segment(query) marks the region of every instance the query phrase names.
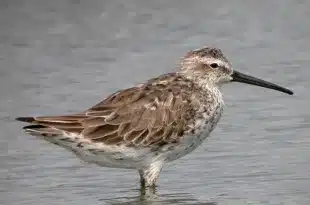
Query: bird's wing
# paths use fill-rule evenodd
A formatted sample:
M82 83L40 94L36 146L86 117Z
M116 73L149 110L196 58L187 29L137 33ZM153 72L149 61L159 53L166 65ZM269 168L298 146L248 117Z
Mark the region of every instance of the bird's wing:
M131 146L138 146L161 145L163 144L177 142L187 128L187 123L191 118L194 111L194 107L186 96L182 87L175 86L173 87L160 84L153 86L139 86L120 91L108 97L103 101L82 113L74 115L45 117L25 118L18 118L22 121L27 121L33 124L49 128L72 133L78 133L83 137L98 142L102 142L106 144L125 144Z

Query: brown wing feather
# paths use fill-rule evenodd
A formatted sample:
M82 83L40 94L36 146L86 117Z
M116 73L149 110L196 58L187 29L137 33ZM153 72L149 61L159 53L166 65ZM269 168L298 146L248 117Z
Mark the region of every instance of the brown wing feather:
M193 89L191 84L187 83L180 84L175 82L178 78L168 76L157 80L149 81L149 83L142 86L135 87L120 91L109 96L103 101L82 113L74 115L62 116L36 117L31 123L50 127L69 132L73 131L81 134L86 138L99 142L110 144L116 144L120 143L132 146L146 146L177 142L187 128L188 116L193 113L194 109L189 98L189 92Z

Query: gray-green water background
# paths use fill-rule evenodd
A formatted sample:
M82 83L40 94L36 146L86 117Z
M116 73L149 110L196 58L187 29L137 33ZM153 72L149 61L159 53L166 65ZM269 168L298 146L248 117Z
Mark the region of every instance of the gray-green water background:
M310 1L303 0L254 1L159 0L155 1L147 0L87 0L1 0L0 5L0 203L5 205L56 204L135 204L139 203L138 176L135 171L104 168L82 162L66 150L21 132L22 123L13 121L16 116L72 113L88 108L101 100L107 95L119 89L128 87L160 74L174 70L176 61L189 50L205 46L215 46L221 48L237 70L278 83L294 90L295 96L289 96L278 92L241 84L230 84L223 88L227 108L222 119L210 138L191 154L164 167L159 183L157 202L142 202L146 204L204 204L208 203L227 204L263 204L308 205L310 201L310 113L309 109L310 63Z

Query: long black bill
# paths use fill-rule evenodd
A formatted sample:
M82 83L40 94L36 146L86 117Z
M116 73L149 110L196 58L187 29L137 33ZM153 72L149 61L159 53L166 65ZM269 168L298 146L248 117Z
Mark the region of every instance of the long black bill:
M256 78L248 75L246 75L237 71L233 71L232 77L233 79L232 81L244 83L254 85L271 89L280 91L286 93L290 95L293 95L293 92L290 90L277 85L263 80L261 79Z

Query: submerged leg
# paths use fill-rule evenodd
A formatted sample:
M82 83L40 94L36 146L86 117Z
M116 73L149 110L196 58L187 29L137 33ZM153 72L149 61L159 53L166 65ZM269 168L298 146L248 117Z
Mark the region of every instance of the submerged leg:
M146 179L144 178L144 174L143 170L139 170L138 173L139 171L140 179L140 184L141 188L145 188L146 186Z

